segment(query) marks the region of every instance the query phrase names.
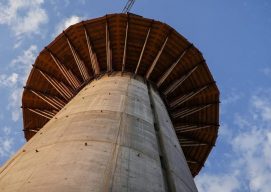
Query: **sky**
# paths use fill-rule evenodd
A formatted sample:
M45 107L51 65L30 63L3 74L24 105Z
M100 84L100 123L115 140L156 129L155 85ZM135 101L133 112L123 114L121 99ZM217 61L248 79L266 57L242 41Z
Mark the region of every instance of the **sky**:
M169 1L161 0L137 0L133 7L131 12L167 23L174 28L196 46L203 54L213 76L216 81L221 93L220 125L219 134L216 145L210 155L199 175L195 179L199 192L270 192L271 186L271 56L271 0L207 0L203 1L189 0L173 0ZM0 0L0 150L0 166L25 143L22 129L21 96L23 87L35 58L42 49L53 40L55 36L70 25L83 20L94 18L110 13L116 13L121 12L127 0L14 0L13 0Z

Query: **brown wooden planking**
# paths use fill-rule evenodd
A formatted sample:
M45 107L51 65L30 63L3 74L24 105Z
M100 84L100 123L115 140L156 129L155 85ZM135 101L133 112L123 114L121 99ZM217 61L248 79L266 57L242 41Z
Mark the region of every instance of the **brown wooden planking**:
M187 49L184 55L164 80L159 89L160 92L165 100L166 104L178 97L211 83L210 87L177 106L173 111L180 110L186 107L217 102L212 106L181 118L172 118L173 124L177 126L181 124L193 124L201 126L205 124L210 124L214 126L203 129L196 129L192 131L181 133L177 133L179 139L193 138L194 142L201 142L208 143L211 145L187 146L183 147L184 154L186 155L188 164L194 177L199 172L202 167L216 140L219 121L219 93L212 76L208 68L200 51L194 47L188 48L190 44L183 36L166 24L148 19L132 14L111 14L100 18L89 20L70 26L65 32L81 60L85 63L87 71L93 80L94 76L87 43L86 44L84 25L88 34L92 48L97 57L98 62L102 73L106 71L107 67L106 60L106 35L105 28L107 20L112 54L112 69L116 71L121 71L124 52L127 20L129 24L127 38L125 65L124 71L134 73L136 69L149 28L151 27L150 34L144 50L138 70L138 75L145 76L165 41L168 36L168 39L162 52L157 62L150 75L148 80L155 84L178 58ZM36 133L30 130L37 130L49 121L48 120L26 109L26 107L44 110L53 110L53 107L37 96L25 89L23 96L22 103L23 109L24 131L27 141ZM56 56L80 81L83 87L84 83L79 70L66 39L62 32L52 43L47 46ZM26 88L46 93L63 99L61 95L35 68L33 68L26 83ZM67 81L59 70L46 50L42 50L35 62L36 66L55 78L60 83L61 81L70 87ZM191 71L197 64L198 66L175 90L166 97L162 94L164 90L176 80ZM73 94L75 94L82 88L80 88ZM172 110L168 108L170 115Z

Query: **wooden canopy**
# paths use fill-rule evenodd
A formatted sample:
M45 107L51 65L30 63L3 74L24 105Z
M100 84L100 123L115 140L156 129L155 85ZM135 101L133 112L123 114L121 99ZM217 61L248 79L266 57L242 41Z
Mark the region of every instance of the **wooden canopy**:
M166 104L182 148L193 176L197 175L203 166L216 140L219 124L219 91L200 51L196 48L181 35L168 25L163 23L132 14L111 14L100 18L84 21L71 26L62 33L52 42L42 50L34 63L23 93L22 102L23 117L25 137L27 141L40 129L82 89L87 83L103 74L115 71L129 72L143 77L157 87Z

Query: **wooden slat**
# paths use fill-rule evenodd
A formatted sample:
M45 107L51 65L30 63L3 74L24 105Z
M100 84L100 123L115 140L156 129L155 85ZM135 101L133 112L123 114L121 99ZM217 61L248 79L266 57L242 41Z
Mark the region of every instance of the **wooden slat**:
M28 110L38 115L50 120L53 116L45 113L39 110L35 109L27 108Z
M58 58L47 48L46 49L49 53L51 57L57 66L64 77L74 90L76 90L79 86L80 88L80 83L77 79L75 75L66 68L64 64L60 62Z
M197 125L193 124L189 124L187 125L183 125L175 126L176 133L181 133L192 132L196 132L200 130L207 129L212 127L216 128L220 125L206 124Z
M92 45L91 44L90 38L87 32L85 25L84 26L83 24L84 28L85 37L88 49L89 55L91 62L93 71L95 75L96 76L100 74L100 67L99 63L97 59L97 57Z
M189 78L193 73L195 71L199 68L199 66L205 62L206 61L202 61L199 63L189 71L178 79L171 84L163 93L163 94L167 96L169 94L176 90L177 88L181 86L183 82Z
M85 63L83 62L75 48L70 41L66 33L64 32L63 32L71 51L78 68L82 77L84 80L85 81L89 80L90 78L90 77L87 70Z
M164 42L157 55L156 56L156 57L148 70L148 71L145 77L146 79L150 79L149 78L153 70L159 59L161 54L163 51L168 40L169 36L167 36Z
M202 110L210 107L214 105L214 103L209 103L211 104L206 104L201 106L193 107L189 107L183 108L180 110L174 112L173 111L171 115L175 120L176 118L180 119L193 114L198 112Z
M191 99L198 94L210 87L210 84L206 85L196 90L192 91L189 93L182 95L170 102L170 108L173 109L185 102Z
M123 73L125 69L126 59L127 44L128 35L129 25L129 17L128 20L126 24L125 40L124 45L123 57L122 66L122 71Z
M56 102L54 99L49 96L33 90L28 90L37 96L42 100L54 108L58 110L59 110L64 106L59 104L61 103Z
M107 19L106 21L106 50L107 66L107 72L112 72L112 53L110 39L110 33Z
M194 44L190 44L180 55L178 58L168 69L161 77L158 81L157 86L160 87L162 83L163 83L173 70L176 66L181 60L187 52L193 45Z
M136 67L135 74L137 74L140 66L141 62L144 52L146 45L147 44L150 33L152 26L152 22L151 25L148 30L144 43L143 47L142 47L139 59Z
M65 100L69 100L71 97L71 95L70 94L66 94L68 93L64 90L63 89L60 83L52 77L51 77L47 74L41 70L40 69L36 68L40 73L51 85Z

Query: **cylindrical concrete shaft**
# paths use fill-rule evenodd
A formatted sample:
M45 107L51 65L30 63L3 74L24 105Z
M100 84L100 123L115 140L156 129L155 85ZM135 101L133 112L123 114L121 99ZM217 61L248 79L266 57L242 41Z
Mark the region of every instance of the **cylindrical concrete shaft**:
M143 80L135 79L128 75L121 75L118 73L105 76L88 84L52 119L9 161L3 166L0 175L0 192L7 192L44 192L57 192L61 191L70 192L113 191L161 192L166 191L197 191L194 183L165 106L159 95L151 87L146 85Z

